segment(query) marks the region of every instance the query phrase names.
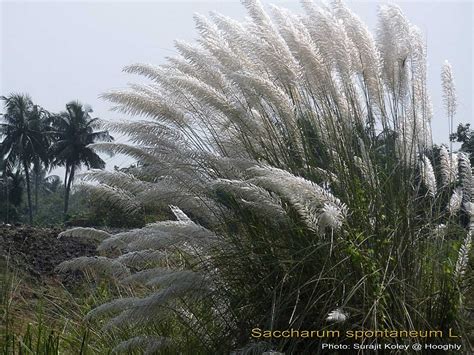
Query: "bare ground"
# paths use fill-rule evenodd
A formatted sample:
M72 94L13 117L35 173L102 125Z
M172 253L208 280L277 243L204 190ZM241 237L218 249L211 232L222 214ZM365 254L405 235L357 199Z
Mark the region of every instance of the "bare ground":
M87 241L70 238L57 238L62 229L54 228L40 228L28 226L18 226L0 225L0 259L5 259L0 263L0 267L4 267L5 260L11 268L20 269L36 279L53 278L56 276L55 267L62 262L69 259L80 256L91 256L96 255L96 245Z

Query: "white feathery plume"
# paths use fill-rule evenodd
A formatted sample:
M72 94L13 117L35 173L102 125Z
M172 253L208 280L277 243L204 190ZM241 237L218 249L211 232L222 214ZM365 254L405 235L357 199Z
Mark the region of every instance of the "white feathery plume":
M205 278L199 273L188 270L179 270L174 272L161 275L157 275L153 277L146 282L146 285L151 286L158 286L163 287L172 285L176 283L181 283L196 284L205 282Z
M177 186L174 184L167 181L162 181L156 183L154 188L144 191L136 196L136 200L142 205L146 207L148 206L153 207L159 206L166 207L170 204L177 205L191 214L199 216L210 225L214 225L218 224L216 213L222 210L222 206L218 205L216 201L205 196L201 196L194 192L186 191L186 186ZM193 188L198 189L198 181L196 180L193 182L189 180L189 184L193 183ZM200 192L208 191L207 187ZM177 171L181 171L180 169L176 169Z
M129 298L119 298L115 299L110 302L105 303L95 308L88 312L85 318L87 320L91 320L96 319L105 315L109 315L115 313L119 313L128 308L132 306L135 302L140 299L136 297L131 297Z
M465 211L467 212L469 220L468 231L466 236L460 248L458 253L458 257L455 268L454 273L455 278L461 281L467 269L470 254L472 245L472 238L474 231L474 203L469 201L464 203L463 203Z
M423 155L421 169L422 180L429 193L432 197L435 197L437 190L436 178L435 176L433 167L430 160L429 159L426 155Z
M216 242L216 237L214 233L201 226L198 225L191 221L187 222L175 221L164 221L147 225L143 228L117 234L105 240L99 245L98 250L101 251L110 250L115 248L122 249L126 248L130 251L134 251L151 249L155 250L174 246L185 242L192 243L198 243L201 245L211 245Z
M363 157L354 156L354 161L355 165L359 168L364 178L371 183L375 183L376 178L376 174L374 172L374 166L367 150L365 144L363 140L359 138L359 147L361 151L361 156Z
M75 228L69 229L62 232L58 235L58 239L65 237L83 238L88 240L101 241L111 236L110 234L102 230L86 227L77 227Z
M150 64L142 63L138 63L124 67L123 71L130 74L136 74L141 75L149 79L158 81L156 82L161 84L161 81L165 79L166 75L165 71L162 67L156 66Z
M319 50L314 42L308 29L303 23L300 18L289 11L274 6L272 10L280 31L282 35L285 39L290 49L301 67L300 81L306 79L309 84L306 89L313 95L319 98L323 97L328 91L335 92L332 81L330 69L324 60Z
M173 221L165 221L152 224L134 234L134 237L127 236L129 241L127 248L132 251L147 249L161 249L179 245L186 242L194 245L197 244L203 247L205 246L210 247L214 245L217 241L216 235L209 230L191 221L187 222Z
M454 277L459 280L462 279L466 271L469 259L469 255L471 250L472 244L472 228L467 234L459 250L454 272Z
M104 142L99 143L95 143L88 145L88 147L98 152L102 152L111 155L118 154L122 154L127 155L134 158L139 161L147 163L158 163L159 159L151 152L148 152L142 147L133 146L129 144L118 143ZM85 173L84 176L88 176Z
M134 144L150 146L148 145L162 144L165 139L168 142L172 141L173 142L182 141L183 137L181 133L172 129L166 125L155 121L135 120L133 122L123 121L109 121L101 120L101 126L105 129L127 135Z
M216 242L215 235L203 228L202 229L198 229L193 226L189 226L189 234L184 231L172 233L163 233L151 231L139 235L127 245L127 248L132 251L147 249L163 249L181 245L187 242L202 247L212 247Z
M94 185L82 184L81 189L92 194L93 194L104 202L110 205L128 213L133 214L138 213L141 209L134 196L128 191L103 184L99 185Z
M452 195L451 196L448 206L448 211L451 215L456 214L460 210L462 203L462 189L458 188L454 190Z
M259 37L258 41L254 42L253 46L258 52L257 58L266 61L266 67L275 72L275 77L285 83L292 83L298 80L299 67L284 40L275 28L271 20L264 10L261 4L258 0L242 0L243 4L247 9L255 27L250 29Z
M164 97L152 97L142 92L127 90L129 91L120 91L118 90L102 95L103 98L109 101L118 104L113 109L120 112L132 115L139 115L152 118L160 122L167 123L179 127L188 123L185 113L181 110L177 104L169 99Z
M130 317L133 313L134 311L133 307L128 309L124 309L121 313L114 317L110 319L103 325L102 330L106 332L110 331L115 328L119 328L125 326L130 326L130 324L133 324ZM154 315L155 321L158 321L162 319L158 316L162 315L157 312L156 311Z
M244 207L250 208L261 215L266 217L276 222L281 222L285 221L287 217L286 212L283 208L281 200L278 197L264 189L251 183L238 180L219 179L212 184L212 188L219 191L219 190L234 194L238 198L237 201Z
M337 308L333 310L327 315L326 321L328 322L335 323L340 323L344 322L348 319L349 315L348 313L344 311L340 308Z
M121 250L125 249L129 242L133 241L137 236L141 234L146 233L146 230L140 229L134 229L129 231L118 233L106 239L98 246L97 250L101 252L115 250L113 249Z
M316 44L325 60L330 61L332 67L342 79L342 82L346 85L352 84L351 76L353 72L353 62L355 57L352 44L349 39L343 24L336 19L329 11L321 7L317 7L311 2L305 0L302 4L308 17L304 19L304 23L309 30L313 40Z
M84 271L89 270L101 274L109 275L118 278L123 278L131 273L127 267L116 260L101 256L97 256L89 257L84 256L68 260L63 262L57 266L57 270L61 272L76 271Z
M419 29L416 26L410 25L410 65L412 88L411 97L412 95L411 104L413 108L414 122L414 130L420 150L431 148L432 143L431 128L432 111L431 108L431 99L427 92L427 80L426 76L427 70L426 65L427 59L426 48L425 41Z
M170 67L161 66L150 69L148 65L138 64L125 67L124 71L131 73L136 73L150 77L157 84L129 84L129 90L113 90L101 96L117 105L111 109L134 115L140 114L176 128L182 128L193 122L193 116L186 113L195 111L193 104L198 104L198 102L191 101L182 90L172 79L172 77L183 73L178 70ZM144 70L147 74L141 74Z
M247 89L246 92L249 96L257 98L259 101L262 99L266 100L269 104L274 105L283 119L290 123L293 130L295 125L294 108L291 99L286 92L269 80L262 77L257 77L248 72L240 72L232 75L232 77L243 89Z
M329 203L324 203L324 204L314 224L319 226L320 230L324 230L327 226L332 229L337 229L341 227L345 216L341 212L341 208L335 204Z
M458 153L450 153L450 163L452 179L455 181L459 178L459 160Z
M352 49L356 54L353 64L359 68L359 72L362 74L367 86L369 96L379 108L383 108L383 89L380 80L381 69L380 66L380 56L376 46L375 41L367 26L340 0L332 1L333 12L336 18L342 20L342 23L346 30L348 37L353 44Z
M181 234L179 239L174 232L178 232L180 229L180 225L188 225L187 223L172 221L166 221L168 222L159 222L162 226L157 226L156 224L148 225L144 228L140 229L136 229L126 232L119 233L103 241L96 250L103 251L117 249L124 249L128 248L129 251L135 251L147 249L158 249L156 248L151 248L141 244L137 245L137 243L145 240L149 241L151 238L154 242L155 246L160 244L161 248L173 245L183 241L186 238ZM136 247L130 250L130 243L131 244ZM166 228L161 227L166 223Z
M178 270L159 267L142 271L129 276L121 280L121 283L126 284L130 284L137 283L149 286L154 286L167 287L177 283L186 284L200 284L206 281L199 273L188 270Z
M414 166L416 161L417 149L416 151L414 132L413 133L414 128L413 121L412 122L413 117L409 115L403 115L395 124L395 131L397 132L396 141L396 152L398 157L409 166Z
M440 149L440 170L442 182L443 186L447 185L456 181L458 174L458 163L457 156L454 152L450 155L446 147L443 144Z
M228 97L205 82L191 76L180 74L182 75L171 75L169 78L175 85L194 97L202 104L206 104L226 115L240 115L241 111L236 107L235 103L231 102Z
M211 171L216 173L216 178L221 178L239 180L243 180L247 175L246 170L256 165L256 161L252 159L244 159L225 157L210 154L205 157L205 159Z
M161 261L166 257L166 253L158 250L148 249L144 250L129 252L118 257L117 261L128 267L141 268L145 266L149 266L151 264L155 264Z
M403 14L401 10L398 6L390 4L380 6L379 11L379 22L377 32L377 37L376 41L378 49L381 55L383 72L386 84L394 94L399 93L402 99L407 91L407 72L405 64L410 53L410 25Z
M443 96L443 102L446 113L449 123L449 127L450 139L454 128L454 117L456 113L457 107L457 100L453 72L450 63L446 60L442 67L441 76ZM450 147L452 152L452 143L450 140Z
M458 155L459 173L459 177L460 183L463 193L463 203L467 203L471 202L471 198L473 186L473 180L472 169L469 157L469 153L463 152L459 152Z
M111 320L104 326L104 330L109 330L116 327L129 326L135 324L143 324L154 323L158 320L160 315L166 312L167 305L174 300L182 298L202 298L207 296L211 291L208 285L202 281L196 282L180 282L179 280L168 287L163 288L152 294L135 302L131 308L125 310L119 315Z
M447 226L444 224L440 224L435 227L433 232L434 238L440 240L444 240L447 230Z
M250 180L252 183L275 192L294 206L306 222L309 228L320 230L329 227L333 229L339 229L347 214L347 207L337 198L330 192L310 181L292 174L287 171L267 166L258 166L247 170L255 177Z
M109 171L96 169L92 169L81 174L82 181L87 182L94 181L102 185L105 185L113 189L118 189L121 191L126 191L132 194L136 194L150 189L153 185L149 183L146 183L140 180L132 174L120 171ZM133 195L130 195L130 198L133 199Z
M255 68L255 63L250 60L247 53L248 39L249 34L244 26L240 22L216 13L211 13L213 21L220 31L223 38L222 40L217 41L213 38L209 40L209 32L205 33L202 40L203 46L210 51L223 68L230 72L234 72L242 70L244 68ZM200 17L195 17L195 21L208 21Z
M190 64L191 70L180 71L186 74L193 76L208 83L216 89L221 90L229 87L229 83L221 71L221 66L216 58L209 52L197 45L193 45L182 41L175 41L175 46L185 60L184 62ZM173 68L182 69L179 66L179 61L174 61L170 60L170 64L174 64ZM195 15L196 19L200 15ZM197 20L196 23L200 23Z
M453 118L456 112L457 106L456 89L455 91L454 77L451 64L447 61L445 61L442 68L441 77L443 93L443 101L446 112L449 119Z
M400 8L394 5L385 5L380 7L379 16L380 21L377 32L377 45L382 57L382 63L384 80L390 94L390 104L393 117L393 125L398 134L397 142L399 156L407 163L412 165L418 152L431 147L431 118L432 114L431 103L426 87L426 51L424 41L419 30L410 24L401 12Z
M464 204L463 202L463 207L467 214L469 218L469 223L468 227L471 232L474 231L474 202L465 202Z
M134 284L132 283L146 284L150 280L158 277L162 277L167 275L175 273L180 270L164 267L154 267L154 268L143 270L139 272L133 274L121 280L121 284Z
M176 206L171 205L169 206L172 212L175 216L178 221L183 222L191 222L191 220L180 208Z

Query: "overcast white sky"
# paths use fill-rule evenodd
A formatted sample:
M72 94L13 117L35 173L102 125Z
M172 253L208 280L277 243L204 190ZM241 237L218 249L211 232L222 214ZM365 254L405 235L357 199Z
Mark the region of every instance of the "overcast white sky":
M197 37L192 16L196 12L206 14L210 11L216 11L240 20L246 16L244 7L237 1L127 1L10 1L0 0L0 95L6 95L12 92L28 92L35 102L53 112L63 110L66 102L76 99L93 107L95 115L105 119L112 120L120 116L109 111L110 105L97 97L108 89L125 87L128 82L133 82L137 78L122 73L121 68L135 62L164 63L166 57L174 55L173 39L182 39L191 41ZM403 1L398 3L410 21L420 27L427 39L429 68L429 88L432 96L434 109L433 129L435 142L447 142L448 126L441 105L440 68L444 60L448 59L453 64L459 101L457 122L473 122L473 14L474 8L472 1ZM375 29L377 8L380 2L347 1L348 5L373 29ZM299 1L264 1L265 4L272 3L301 12ZM128 162L121 157L107 159L109 166L117 165L126 166Z

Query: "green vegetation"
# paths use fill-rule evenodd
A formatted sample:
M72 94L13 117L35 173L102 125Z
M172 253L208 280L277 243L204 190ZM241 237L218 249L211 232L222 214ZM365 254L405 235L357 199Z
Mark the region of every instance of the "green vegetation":
M55 274L66 282L48 285L37 301L17 302L22 292L32 292L34 282L18 283L18 266L6 269L2 286L3 344L6 353L18 351L48 353L110 353L259 354L274 350L290 354L313 353L328 339L295 337L252 338L252 329L273 330L436 331L459 334L461 338L429 338L429 343L460 343L465 353L473 353L474 326L472 252L474 226L472 133L468 124L453 132L456 104L453 69L445 62L441 76L449 138L463 143L459 151L432 142L431 104L427 89L425 40L395 5L381 6L376 36L340 0L322 8L304 1L305 15L298 16L274 7L271 18L256 0L243 0L251 19L241 23L213 13L211 19L195 16L200 37L197 45L176 42L179 55L160 67L135 63L124 71L146 77L151 84L133 84L126 90L116 90L103 95L119 112L144 116L144 120L101 122L102 128L129 136L129 143L113 143L107 131L95 131L98 120L90 118L90 110L76 103L68 104L67 111L57 115L46 114L22 95L7 99L1 154L5 156L3 180L8 218L21 215L23 180L26 187L29 222L47 223L39 205L48 204L55 215L67 218L75 228L51 232L58 248L83 246L83 252L54 260ZM127 154L138 162L126 169L86 171L80 192L68 197L79 166L104 168L98 153ZM425 343L427 339L365 338L364 343ZM43 169L58 165L66 168L64 185L55 178L46 178ZM41 159L42 149L31 143L49 139L48 160ZM29 174L33 171L38 207L33 205ZM353 340L342 337L329 339L335 344L351 344ZM119 226L121 230L93 228L89 225ZM17 245L21 248L32 240L26 234ZM33 256L38 244L26 250Z
M67 354L107 354L111 352L107 343L110 339L97 333L84 322L83 317L92 304L108 299L106 286L101 285L92 290L81 293L80 289L68 290L56 282L46 279L47 284L41 283L25 274L19 274L7 266L1 274L0 294L0 311L2 315L2 322L0 328L0 354L42 354L46 355Z
M460 150L470 154L470 159L471 165L474 165L474 133L470 127L470 123L464 125L462 124L459 125L456 132L450 135L451 141L456 141L462 143Z
M3 122L0 126L1 130L0 132L4 139L2 140L0 154L4 162L3 167L4 177L18 166L23 169L27 191L29 219L30 224L33 222L33 208L31 192L30 169L33 164L35 171L39 171L42 165L47 165L48 160L47 151L47 147L49 143L47 132L47 126L46 122L47 112L37 105L34 105L30 97L26 95L13 94L8 97L1 97L5 104L6 112L3 116Z
M98 141L111 141L112 138L107 131L94 131L94 128L98 127L98 118L90 118L91 108L84 108L79 102L72 102L66 105L67 111L51 117L51 124L53 128L53 143L51 147L50 152L53 158L51 163L55 166L64 166L66 171L64 181L65 187L64 214L66 215L68 211L71 187L75 177L75 173L83 164L89 169L101 169L105 168L105 163L88 145Z
M61 194L64 200L63 218L67 217L71 187L75 177L75 173L83 164L88 168L105 168L105 162L87 146L95 141L108 141L112 140L107 131L96 131L98 118L90 118L91 109L83 107L79 102L71 102L66 105L66 111L59 114L53 114L34 104L29 95L15 94L1 98L6 106L0 125L0 155L2 159L1 170L1 183L3 199L2 218L4 223L12 223L23 220L21 213L22 189L24 184L26 188L28 215L27 221L31 224L36 223L43 223L46 218L50 224L58 223L57 203L56 199L49 201L48 197L56 197ZM59 178L55 176L46 177L46 172L56 167L64 167L66 171L65 175L64 188L60 188L61 182ZM39 201L46 202L47 206L39 207ZM40 213L46 210L51 211L45 216ZM32 183L34 187L34 204L32 194Z

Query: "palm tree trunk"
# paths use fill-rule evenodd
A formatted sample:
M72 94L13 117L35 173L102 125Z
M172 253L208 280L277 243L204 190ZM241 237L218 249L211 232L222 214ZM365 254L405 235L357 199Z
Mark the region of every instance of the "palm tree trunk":
M73 179L74 179L74 173L75 169L74 166L71 166L69 174L69 179L68 177L67 184L65 194L64 216L65 219L68 211L69 198L70 192L70 191Z
M70 165L66 164L65 169L64 187L66 190L67 186L67 182L69 170L69 166Z
M68 203L68 201L65 201L69 198L67 195L68 178L69 174L69 166L66 162L65 170L64 187L65 194L64 197L64 206L63 215L63 219L66 220L66 216L67 210L66 206Z
M36 171L35 174L35 208L34 206L35 215L37 215L38 209L38 191L39 179L38 175L39 175Z
M29 213L29 222L30 226L33 222L32 207L31 189L30 182L28 165L25 159L23 162L23 164L25 172L25 176L27 188L28 205Z
M8 178L7 169L5 168L3 173L5 181L6 195L6 223L9 223L9 212L10 206L9 191L9 187Z

